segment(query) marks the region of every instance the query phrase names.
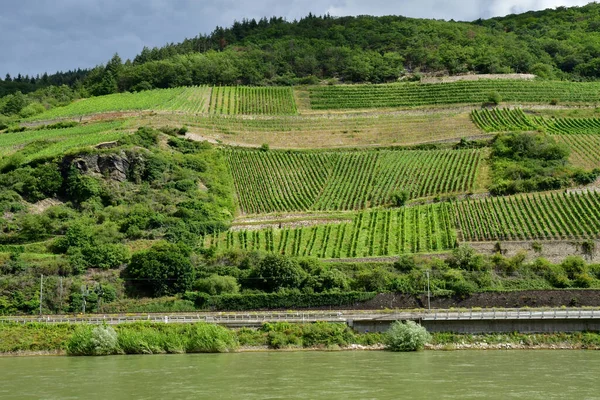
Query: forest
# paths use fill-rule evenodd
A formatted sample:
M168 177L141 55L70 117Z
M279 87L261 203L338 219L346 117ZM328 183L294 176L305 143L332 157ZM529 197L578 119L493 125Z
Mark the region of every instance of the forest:
M132 60L122 60L117 54L105 64L89 69L80 69L76 66L70 71L32 77L19 74L14 77L7 75L0 82L0 97L19 92L26 94L51 86L67 85L79 97L120 92L194 85L294 85L330 79L334 81L383 83L406 79L418 79L419 74L513 73L532 73L547 79L580 80L597 80L600 76L600 4L592 3L582 7L565 7L483 20L464 22L418 19L395 16L378 16L338 17L309 15L299 20L289 21L277 17L236 21L230 28L216 27L212 33L185 39L180 43L171 43L159 48L145 48ZM11 110L0 102L0 111L7 115Z

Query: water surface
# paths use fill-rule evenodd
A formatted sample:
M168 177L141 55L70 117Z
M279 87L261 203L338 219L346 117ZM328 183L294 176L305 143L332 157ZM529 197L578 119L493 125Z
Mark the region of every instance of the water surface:
M600 399L600 352L587 351L471 351L401 353L358 352L298 352L94 357L0 357L0 399L255 399L481 399Z

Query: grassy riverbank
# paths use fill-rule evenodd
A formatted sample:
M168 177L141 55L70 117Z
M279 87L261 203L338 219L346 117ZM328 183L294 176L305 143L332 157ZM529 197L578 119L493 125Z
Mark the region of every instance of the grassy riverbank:
M112 327L97 327L89 325L49 324L30 323L26 324L7 324L0 326L0 354L11 355L32 355L47 354L54 355L155 354L282 350L384 350L385 334L376 333L358 334L344 324L334 323L293 324L286 323L266 324L260 329L245 328L233 330L211 324L167 324L145 323L123 324ZM530 334L499 334L469 335L446 333L434 333L425 348L429 350L497 349L600 349L600 333L576 333Z

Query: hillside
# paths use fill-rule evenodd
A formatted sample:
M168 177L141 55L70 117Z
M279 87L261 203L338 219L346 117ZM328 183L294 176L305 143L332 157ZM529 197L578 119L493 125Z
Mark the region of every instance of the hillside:
M598 61L600 38L597 22L600 18L600 4L592 3L582 7L551 9L470 22L441 21L391 16L334 17L309 15L297 21L286 21L278 17L237 21L229 27L216 27L212 33L191 38L159 48L145 48L132 60L122 60L117 55L103 65L84 71L75 66L69 71L49 75L40 70L38 76L6 76L0 83L0 97L17 92L28 93L52 86L68 85L81 97L126 91L196 85L294 85L326 79L338 79L344 82L364 82L381 83L414 78L413 73L441 74L490 73L532 73L547 79L596 80L599 76Z
M34 313L39 307L40 275L44 277L43 309L48 312L75 312L81 309L111 311L189 310L223 302L234 308L276 308L302 292L303 306L351 303L374 292L396 291L418 295L423 289L424 270L430 270L434 294L464 296L480 291L600 287L597 246L600 235L600 159L596 150L600 135L598 83L527 80L470 80L446 83L403 83L372 85L307 85L291 88L197 86L114 94L81 100L23 119L0 132L0 313Z

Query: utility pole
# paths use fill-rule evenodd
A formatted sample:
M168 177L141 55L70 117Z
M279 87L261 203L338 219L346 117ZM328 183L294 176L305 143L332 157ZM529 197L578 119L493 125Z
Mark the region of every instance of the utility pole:
M39 308L39 312L40 316L42 315L42 311L43 293L43 274L41 274L40 285L40 295L39 304L40 302Z
M61 314L62 314L63 298L63 279L61 276L59 279L59 309Z
M426 271L427 281L427 294L428 302L427 300L428 305L428 309L429 311L431 310L430 299L430 294L431 296L430 289L430 275L429 270Z
M82 313L85 314L86 304L86 299L87 293L86 286L84 285L81 286L82 294Z

